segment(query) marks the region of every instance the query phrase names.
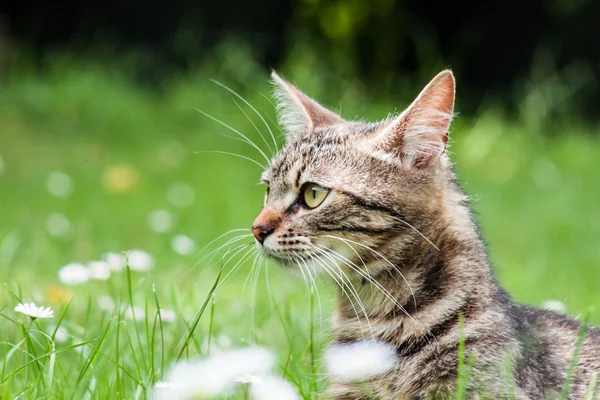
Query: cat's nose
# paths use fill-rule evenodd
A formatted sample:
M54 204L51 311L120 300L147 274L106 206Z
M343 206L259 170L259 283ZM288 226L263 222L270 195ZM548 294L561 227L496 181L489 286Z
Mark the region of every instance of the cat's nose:
M268 235L273 232L274 229L270 229L262 225L258 225L260 226L253 226L252 229L254 236L259 243L262 244Z
M253 224L252 229L253 234L257 241L262 244L268 236L270 234L275 230L281 221L282 217L282 213L271 208L265 208L256 219Z

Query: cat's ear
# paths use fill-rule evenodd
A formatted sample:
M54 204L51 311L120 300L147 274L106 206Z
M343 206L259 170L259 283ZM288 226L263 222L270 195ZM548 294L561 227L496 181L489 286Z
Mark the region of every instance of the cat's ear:
M272 80L276 87L275 96L278 102L277 108L279 122L289 137L304 132L309 132L317 128L321 128L337 124L344 121L341 117L335 113L327 109L303 93L294 86L282 78L274 71L271 73Z
M445 151L448 138L448 132L453 115L455 92L455 80L453 74L450 70L444 70L434 77L409 107L380 131L375 139L374 147L387 153L391 153L400 158L403 165L415 168L423 168Z

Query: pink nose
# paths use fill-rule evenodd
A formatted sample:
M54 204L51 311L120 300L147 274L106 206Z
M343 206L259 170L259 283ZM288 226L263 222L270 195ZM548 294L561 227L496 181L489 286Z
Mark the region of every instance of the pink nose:
M252 229L254 236L259 243L262 244L266 238L273 230L261 225L257 226L254 226Z
M262 244L268 236L270 234L275 230L281 221L282 217L282 212L274 210L265 208L262 211L254 222L252 229L253 234L257 241Z

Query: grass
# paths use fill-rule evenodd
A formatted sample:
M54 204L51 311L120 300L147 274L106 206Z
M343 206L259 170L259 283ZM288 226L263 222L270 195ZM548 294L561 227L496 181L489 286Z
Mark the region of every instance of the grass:
M317 397L327 385L318 361L328 338L328 315L333 306L333 285L319 282L319 296L273 265L258 270L242 238L224 258L176 254L170 245L175 234L183 234L193 239L199 249L230 230L249 227L262 206L263 189L256 184L261 170L246 159L205 151L224 151L258 159L260 155L242 142L225 137L233 132L193 109L197 108L239 130L267 149L255 128L268 135L263 122L244 102L208 79L217 78L244 95L283 141L275 125L265 73L247 60L234 61L224 70L208 64L192 76L174 77L160 94L132 85L129 78L96 64L61 61L42 76L26 69L10 78L0 95L0 153L5 165L0 180L0 273L3 278L0 288L0 398L143 398L176 359L204 355L221 347L259 343L277 353L280 374L295 384L305 399ZM598 177L599 131L575 119L562 118L549 128L532 99L516 118L490 107L477 116L458 118L452 132L451 152L461 181L472 197L498 278L519 302L537 305L550 298L563 301L572 315L588 314L590 323L600 323L600 315L592 308L599 303L600 255L596 238L600 237L600 187ZM108 281L92 281L76 286L64 286L57 278L58 269L68 263L93 261L108 251L118 252L137 248L147 250L155 260L154 268L146 272L128 270L113 274ZM354 88L342 96L345 116L383 117L407 103L389 104L372 102L360 85L349 83ZM19 301L32 301L55 308L56 318L32 322L12 310ZM63 171L72 181L72 193L65 197L53 197L46 188L51 171ZM161 233L148 228L148 214L157 209L166 210L173 220L171 229ZM178 202L175 187L194 188L193 203ZM106 311L97 304L100 296L110 296L116 304L116 312ZM58 234L49 234L50 215L60 213ZM160 310L175 310L175 321L164 320ZM240 233L236 231L211 244L209 250ZM305 85L318 89L318 76ZM236 274L227 275L236 264L241 268ZM244 71L234 72L243 61ZM293 74L308 77L305 70Z

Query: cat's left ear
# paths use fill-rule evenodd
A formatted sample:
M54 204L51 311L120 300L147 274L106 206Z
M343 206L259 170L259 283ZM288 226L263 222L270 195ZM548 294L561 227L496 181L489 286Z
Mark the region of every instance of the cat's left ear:
M318 128L322 128L343 122L343 119L337 114L327 109L306 95L294 86L282 78L274 71L271 74L273 82L276 86L275 96L278 101L278 115L279 121L288 136L293 136L297 134L309 132Z
M376 149L395 156L406 168L424 168L433 160L445 151L448 139L448 132L453 116L455 93L455 80L453 74L450 70L444 70L434 77L407 109L394 119L377 134L374 145Z

